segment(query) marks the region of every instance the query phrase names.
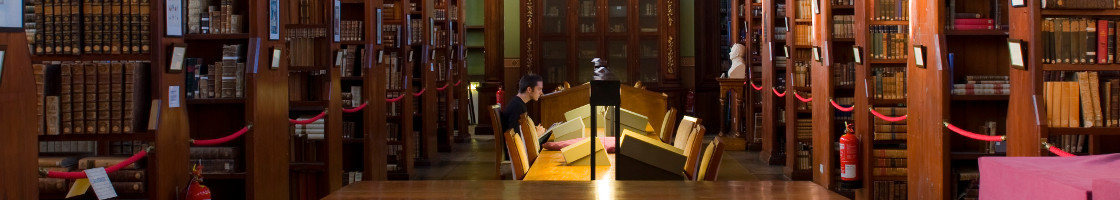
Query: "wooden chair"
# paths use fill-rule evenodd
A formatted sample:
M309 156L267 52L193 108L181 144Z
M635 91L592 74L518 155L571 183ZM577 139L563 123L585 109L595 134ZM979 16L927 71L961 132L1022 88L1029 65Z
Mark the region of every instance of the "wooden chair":
M533 163L538 156L541 147L537 140L542 133L537 133L536 126L535 122L528 116L528 113L523 113L519 120L520 123L523 141L526 151L529 164Z
M702 143L706 130L704 126L700 125L690 133L686 144L686 148L684 148L684 154L686 158L685 166L683 166L686 177L690 180L697 180L700 168L697 166L700 162L701 150Z
M663 143L669 144L672 142L671 140L673 132L670 130L674 128L675 116L676 112L675 108L670 108L664 117L661 128L658 130L659 138Z
M687 142L689 134L694 129L696 125L700 124L701 120L690 116L684 116L681 121L676 131L672 145L683 150L686 146L685 145Z
M700 164L700 168L697 181L716 181L722 159L725 146L720 137L716 137L707 147L703 156Z
M524 143L520 135L511 130L503 134L510 139L505 141L508 152L511 157L511 163L515 180L523 180L528 171L530 166L528 156L527 158L526 149Z
M504 161L504 158L506 151L502 150L505 144L501 123L501 119L500 115L501 109L500 105L492 105L490 111L491 123L494 136L494 143L496 158L495 162L496 166L495 171L498 179L504 179L501 171L502 165L508 163L508 161Z

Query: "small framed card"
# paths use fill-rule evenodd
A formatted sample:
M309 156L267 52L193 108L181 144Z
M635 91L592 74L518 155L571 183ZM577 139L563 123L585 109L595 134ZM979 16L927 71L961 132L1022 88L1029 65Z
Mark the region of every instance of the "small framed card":
M272 57L270 65L270 68L274 70L279 69L281 61L281 54L282 50L278 47L274 47L272 50Z
M789 47L787 46L783 46L784 54L787 59L791 57L791 54L789 52Z
M183 68L183 64L184 62L187 45L183 43L175 43L172 48L171 55L170 63L168 67L168 72L174 73L177 72L181 72Z
M1014 7L1025 7L1025 0L1010 0L1011 6Z
M339 50L336 54L336 58L334 66L339 67L340 67L343 65L343 61L345 56L345 51L341 50Z
M0 0L0 32L22 32L24 27L24 10L23 0Z
M922 68L926 68L925 55L925 47L921 45L914 45L913 47L915 63L917 67Z
M375 31L376 35L375 37L376 41L376 44L381 45L382 43L382 35L381 35L383 31L381 31L380 30L384 30L382 28L383 23L382 14L382 9L378 8L375 15L376 17L376 26L374 30L378 30L379 31Z
M333 12L334 10L333 18L333 22L334 26L333 41L336 42L340 42L341 34L340 16L341 14L341 4L340 0L334 0L333 3Z
M0 45L0 83L2 83L4 63L6 59L5 60L6 52L6 46L2 45Z
M863 65L862 58L862 48L858 46L854 46L852 47L853 55L853 61L857 64Z
M820 14L820 5L819 1L821 0L811 0L812 5L812 10L814 14Z
M166 37L179 37L183 36L184 25L183 10L183 0L166 0L165 6L166 28ZM0 0L1 2L5 0Z
M818 62L822 61L822 57L821 52L819 47L815 47L814 45L813 50L813 59Z
M269 40L279 40L280 36L280 0L269 0Z
M1022 46L1023 41L1019 39L1007 39L1008 48L1009 52L1010 64L1011 68L1022 70L1027 70L1025 60L1026 62L1025 56L1026 50L1023 45Z

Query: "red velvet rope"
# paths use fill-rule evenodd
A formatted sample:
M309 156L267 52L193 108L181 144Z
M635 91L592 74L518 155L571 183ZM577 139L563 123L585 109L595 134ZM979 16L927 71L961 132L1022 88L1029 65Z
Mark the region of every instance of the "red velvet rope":
M762 87L760 86L756 86L753 82L749 82L750 86L755 90L757 91L761 91L762 89Z
M786 92L779 93L776 89L772 88L773 93L779 97L784 97L786 94Z
M891 122L895 122L905 120L907 117L907 115L905 115L897 117L892 117L886 116L880 113L879 113L873 109L869 108L870 112L877 117L883 120Z
M228 142L243 135L252 128L252 125L248 125L233 134L227 136L215 139L203 140L191 140L192 145L197 146L209 146L216 145Z
M450 84L449 83L445 83L445 85L441 87L437 88L437 91L442 91L446 89L446 88L450 86Z
M1050 145L1049 143L1043 142L1043 145L1052 153L1061 157L1076 157L1076 155L1066 152L1055 146Z
M290 119L289 121L294 124L309 124L314 122L320 119L325 116L326 116L327 112L328 111L323 111L318 115L314 117L309 119L303 120Z
M841 106L834 101L830 99L830 104L835 108L840 111L846 112L850 112L850 111L854 110L854 105L850 107L845 108Z
M422 88L422 90L420 92L412 94L414 95L412 96L418 97L422 95L426 90L426 88Z
M983 135L970 132L959 128L947 122L943 122L944 126L945 126L950 130L959 134L966 137L978 140L987 141L1005 141L1007 136L1001 136Z
M344 107L343 112L348 113L352 113L357 112L363 109L367 106L368 102L360 105L358 107L347 109L345 109Z
M463 80L460 80L453 85L455 86L459 86L462 81Z
M117 171L124 167L132 164L136 162L140 159L146 156L148 152L152 149L150 146L149 148L138 152L131 157L123 161L111 166L105 168L106 173L112 173ZM49 178L76 179L88 178L84 172L64 172L50 171L46 171L42 168L40 172Z
M406 95L401 95L395 98L390 99L386 99L386 102L390 103L395 102L402 100L405 96Z
M812 99L812 97L808 98L803 98L803 97L798 94L800 93L795 92L794 94L797 99L803 102L807 103L811 101Z

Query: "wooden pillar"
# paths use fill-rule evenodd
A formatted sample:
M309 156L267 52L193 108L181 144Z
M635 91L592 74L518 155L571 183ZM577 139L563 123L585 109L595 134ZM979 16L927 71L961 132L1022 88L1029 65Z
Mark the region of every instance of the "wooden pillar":
M4 158L3 170L0 170L0 177L4 177L4 182L0 188L0 198L7 199L38 199L37 163L38 155L38 140L36 134L36 100L30 97L36 97L35 83L25 34L22 30L18 32L0 33L0 50L5 52L2 58L0 77L0 118L4 125L0 127L0 134L4 138L0 144L0 157Z

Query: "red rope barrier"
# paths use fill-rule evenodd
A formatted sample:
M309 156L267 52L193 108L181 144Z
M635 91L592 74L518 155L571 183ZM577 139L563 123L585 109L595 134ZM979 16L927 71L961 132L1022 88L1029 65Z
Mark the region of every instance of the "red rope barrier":
M1007 136L1001 136L983 135L970 132L959 128L947 122L943 122L944 126L945 126L950 130L959 134L966 137L978 140L987 141L1005 141Z
M450 84L449 83L445 83L445 85L441 87L437 88L437 91L442 91L446 89L446 88L450 86Z
M850 107L845 108L841 106L834 101L830 99L830 104L835 108L840 111L846 112L850 112L850 111L854 110L854 105L853 105Z
M799 93L795 92L794 93L795 97L799 100L806 103L810 102L812 99L812 97L808 98L804 98L799 95Z
M786 94L786 92L779 93L776 89L772 88L773 93L779 97L784 97Z
M152 146L146 149L138 152L131 157L123 161L111 166L105 168L106 173L112 173L117 171L124 167L132 164L136 162L147 155L148 152L152 150ZM74 179L78 179L87 178L85 172L68 172L46 171L46 169L40 169L40 174L50 178Z
M463 80L461 80L457 81L454 85L455 86L459 86L462 81Z
M357 112L363 109L367 106L368 102L367 102L358 106L358 107L347 109L345 109L344 107L343 112L348 113L352 113Z
M907 115L905 115L897 117L892 117L886 116L880 113L879 113L873 109L869 108L870 112L877 117L883 120L891 122L895 122L905 120L907 117Z
M762 89L762 87L760 86L756 86L753 82L749 82L750 86L755 90L757 91L761 91Z
M388 103L391 103L396 102L402 100L405 96L406 95L401 95L395 98L390 99L386 99L387 104Z
M318 115L312 118L306 120L302 120L290 119L290 123L297 124L309 124L320 119L325 116L326 116L327 112L328 111L323 111Z
M191 139L192 145L197 146L209 146L216 145L228 142L234 139L239 137L245 133L252 128L252 125L248 125L233 134L227 136L215 139L203 140L197 140Z
M1076 155L1066 152L1057 147L1050 144L1046 142L1042 142L1043 146L1049 150L1052 153L1061 157L1076 157Z
M426 88L422 88L422 90L420 92L412 94L414 95L412 96L418 97L422 95L426 90Z

